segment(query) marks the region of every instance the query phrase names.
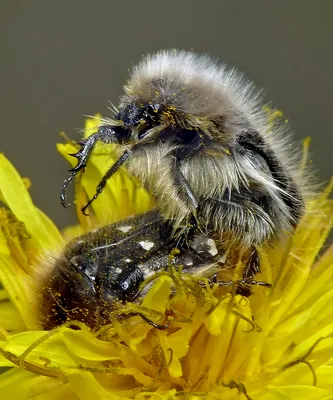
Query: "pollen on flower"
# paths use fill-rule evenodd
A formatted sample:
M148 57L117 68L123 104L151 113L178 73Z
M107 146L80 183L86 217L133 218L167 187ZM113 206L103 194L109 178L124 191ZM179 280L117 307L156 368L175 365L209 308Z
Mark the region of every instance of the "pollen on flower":
M33 269L38 263L38 258L45 251L60 249L64 246L64 238L49 219L35 207L20 176L8 160L0 156L0 198L7 208L0 210L0 280L3 287L0 291L0 367L10 367L0 377L0 398L73 399L165 399L182 398L275 400L282 399L329 399L333 397L333 291L333 247L329 247L319 256L333 223L333 202L329 198L333 182L308 205L307 211L292 237L282 239L274 245L260 250L262 272L255 279L272 284L272 288L253 285L251 297L244 297L237 293L238 270L243 267L239 261L234 271L220 271L218 281L231 282L229 286L213 285L207 279L186 274L171 267L150 277L141 288L147 292L140 304L128 303L110 312L111 323L93 331L80 321L70 321L50 331L43 330L36 323L31 307ZM103 209L103 201L133 201L130 211L141 212L151 208L153 203L147 192L138 186L123 171L122 180L111 182L102 200L94 205L96 214L83 220L80 225L67 230L67 236L72 237L103 224L110 217L98 211ZM94 188L83 177L76 188L75 200L79 209ZM104 150L104 154L92 156L93 173L92 182L97 182L103 171L107 156ZM63 154L70 153L75 144L67 143L58 147ZM113 215L111 220L122 219L123 215ZM18 194L13 194L13 185Z

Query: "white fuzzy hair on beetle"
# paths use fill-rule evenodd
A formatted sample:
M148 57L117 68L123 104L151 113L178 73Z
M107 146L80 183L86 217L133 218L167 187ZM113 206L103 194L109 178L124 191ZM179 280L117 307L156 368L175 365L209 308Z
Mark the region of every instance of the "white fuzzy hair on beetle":
M269 114L262 109L261 94L255 91L252 84L236 71L218 63L207 56L185 51L167 50L146 57L134 68L126 85L113 119L104 120L98 131L84 141L78 153L74 154L78 162L71 175L64 183L61 196L62 202L66 206L65 189L78 172L84 169L96 142L118 143L119 160L110 168L97 188L96 194L83 209L83 213L102 191L108 179L125 163L130 173L137 177L156 196L157 206L166 220L170 221L176 231L186 232L194 227L212 235L219 245L227 251L232 247L247 249L272 240L283 233L292 231L302 214L307 194L307 174L300 166L298 154L292 148L286 126L280 123L270 124Z

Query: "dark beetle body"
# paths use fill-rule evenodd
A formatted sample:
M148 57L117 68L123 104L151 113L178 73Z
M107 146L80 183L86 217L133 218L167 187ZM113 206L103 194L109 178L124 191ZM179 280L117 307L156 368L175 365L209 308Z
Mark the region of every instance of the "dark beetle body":
M60 259L56 261L54 271L43 291L43 304L46 316L54 315L45 326L52 327L68 319L79 319L94 327L108 321L108 315L117 302L132 301L138 296L140 284L153 273L167 268L171 251L178 248L179 252L173 262L191 273L224 257L228 258L236 253L248 256L243 273L244 279L252 279L260 270L256 247L268 244L274 244L275 240L293 231L304 211L304 206L308 195L306 187L307 177L300 165L298 155L291 151L282 124L270 122L272 115L264 112L252 85L241 76L207 57L180 51L163 51L146 58L133 70L113 119L105 120L98 130L81 143L78 152L72 155L79 161L62 185L61 200L66 207L66 188L79 172L84 171L96 143L116 143L119 159L111 166L97 186L95 195L82 208L83 213L102 192L108 180L125 163L130 173L151 191L155 198L158 210L91 233L69 244ZM125 225L134 227L122 233L118 228Z
M175 249L176 243L172 238L170 227L157 211L153 211L95 230L72 241L65 248L61 256L56 260L51 273L43 282L41 297L41 317L44 328L50 329L70 320L78 320L84 322L93 329L97 328L110 321L110 313L121 303L135 300L139 293L142 282L154 273L167 268L171 265L182 266L184 271L190 272L206 264L213 263L219 256L212 240L202 234L196 233L189 241L187 245L179 245L177 254L170 258L170 253Z
M124 164L133 175L154 194L157 206L166 220L170 221L176 231L180 226L186 227L195 216L199 229L208 229L219 235L227 253L230 248L246 249L269 242L293 230L304 211L306 195L306 171L299 167L299 158L288 142L285 127L281 122L271 123L272 115L264 112L252 85L240 75L207 57L188 52L170 50L147 57L133 70L113 119L105 120L95 133L82 142L79 151L72 155L79 160L61 189L61 202L66 205L66 188L79 171L83 171L97 142L117 143L118 160L108 170L97 187L95 195L82 209L83 213L103 190L109 178Z

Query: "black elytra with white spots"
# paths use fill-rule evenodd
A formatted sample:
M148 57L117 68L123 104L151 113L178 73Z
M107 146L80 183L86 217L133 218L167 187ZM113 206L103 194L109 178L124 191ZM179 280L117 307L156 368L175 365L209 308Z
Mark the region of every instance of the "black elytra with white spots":
M204 265L216 261L218 254L214 241L204 234L196 232L187 244L179 244L174 256L170 259L170 255L176 246L170 225L164 220L158 211L151 211L139 216L133 217L121 222L97 229L70 242L55 263L53 270L43 283L41 291L41 317L43 325L46 329L51 329L69 320L76 320L84 322L94 330L110 321L110 314L119 303L136 300L140 292L140 285L144 280L160 270L167 269L171 263L176 266L182 266L184 271L191 272Z

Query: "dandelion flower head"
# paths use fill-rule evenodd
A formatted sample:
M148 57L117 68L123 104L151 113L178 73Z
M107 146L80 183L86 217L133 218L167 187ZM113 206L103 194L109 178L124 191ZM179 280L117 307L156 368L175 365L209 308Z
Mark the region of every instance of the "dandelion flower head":
M114 315L110 324L94 332L80 322L68 323L50 331L43 330L36 319L34 291L34 271L42 253L63 247L66 241L99 226L149 210L153 207L153 198L123 169L109 181L104 192L93 205L93 217L81 216L80 206L92 195L110 160L110 149L100 146L90 160L88 169L75 186L75 195L79 224L60 232L49 218L34 205L29 193L29 181L21 177L4 155L0 155L0 199L3 206L0 210L0 326L0 366L9 368L0 375L0 398L17 399L142 399L251 399L255 400L302 399L333 399L333 247L322 250L333 221L333 204L329 197L333 182L307 206L307 211L292 237L261 253L262 271L258 279L272 283L272 288L253 287L251 296L244 297L236 293L235 286L230 290L198 284L198 278L173 270L160 272L141 303L124 305L124 312L139 312L154 321L169 321L165 329L156 329L138 316L121 319ZM58 150L72 163L76 162L66 155L78 151L75 143L58 144ZM86 135L99 122L98 118L87 120Z

